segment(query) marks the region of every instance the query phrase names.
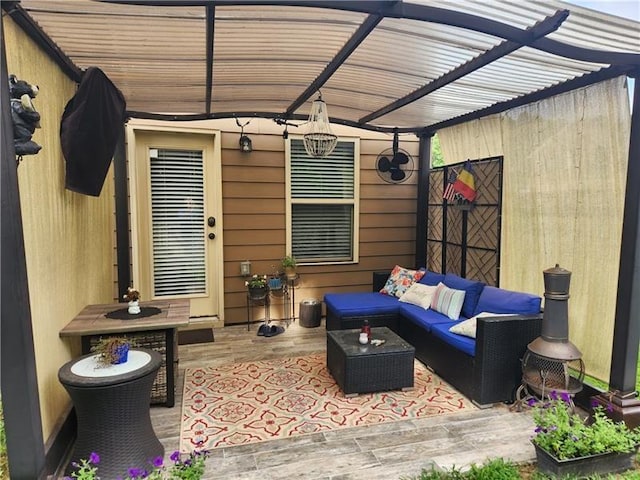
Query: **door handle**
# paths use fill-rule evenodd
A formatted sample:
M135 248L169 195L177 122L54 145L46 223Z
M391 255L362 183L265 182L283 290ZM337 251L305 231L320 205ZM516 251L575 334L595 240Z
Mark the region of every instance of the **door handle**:
M215 239L215 234L213 233L209 233L208 236L208 238L212 240Z
M215 218L216 217L211 216L209 217L208 218L207 223L209 227L214 227L216 223Z

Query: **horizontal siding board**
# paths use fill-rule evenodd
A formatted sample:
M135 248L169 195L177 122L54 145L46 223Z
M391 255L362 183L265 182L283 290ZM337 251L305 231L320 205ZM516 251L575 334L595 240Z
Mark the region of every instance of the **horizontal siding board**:
M416 209L416 204L415 199L378 199L374 200L362 200L360 203L360 213L377 213L381 212L392 213L415 213Z
M222 154L222 163L223 167L230 166L249 167L279 167L284 169L284 149L273 151L257 150L254 146L254 150L249 154L242 152L238 149L223 149ZM284 176L284 170L282 174Z
M250 212L252 214L258 214L262 213L269 214L277 214L282 213L283 203L280 199L268 199L248 198L238 199L225 197L223 200L223 211L227 214L238 214Z
M244 213L242 214L229 214L224 216L224 226L225 230L238 230L242 229L250 231L268 229L280 229L284 231L286 222L284 213L278 214L262 214Z
M281 187L284 195L284 170L281 166L263 165L226 165L222 167L222 172L225 185L237 183L254 183L258 184L273 183ZM251 188L244 193L251 192Z
M416 215L411 213L398 213L394 214L380 213L366 213L360 215L360 226L361 230L370 228L375 229L381 226L388 227L394 227L398 228L403 227L410 228L414 228L416 221Z
M224 236L226 245L231 246L245 246L249 247L253 246L276 245L283 245L285 242L285 232L282 230L261 230L260 232L241 230L229 230L225 229Z
M277 183L250 183L250 184L243 182L225 182L223 185L223 189L226 197L230 199L235 198L247 198L247 192L250 191L252 197L256 199L263 199L267 198L274 199L280 199L283 203L282 209L284 206L284 191L282 186Z

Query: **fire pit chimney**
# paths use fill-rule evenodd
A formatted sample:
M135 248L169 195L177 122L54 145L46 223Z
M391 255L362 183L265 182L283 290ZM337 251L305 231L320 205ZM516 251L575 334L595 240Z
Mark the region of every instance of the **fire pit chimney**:
M571 272L562 268L557 263L555 267L544 271L545 300L541 332L541 336L535 339L529 344L522 360L523 376L523 382L516 395L518 399L517 405L521 405L523 400L532 394L543 398L553 391L572 395L582 390L582 384L584 377L584 363L581 358L581 352L568 339L568 310L569 288Z
M568 328L568 312L569 286L572 273L556 264L556 266L543 271L545 290L544 295L545 299L541 335L528 345L530 351L539 355L559 360L571 361L581 358L581 352L568 339L569 335Z

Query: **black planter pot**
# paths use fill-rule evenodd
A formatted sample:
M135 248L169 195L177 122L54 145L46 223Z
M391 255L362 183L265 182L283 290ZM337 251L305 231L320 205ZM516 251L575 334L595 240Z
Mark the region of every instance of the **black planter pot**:
M267 288L265 287L249 287L248 290L249 294L249 298L253 300L260 300L265 298L267 293Z
M616 452L599 454L563 460L559 460L545 450L534 444L536 455L538 470L543 473L550 474L560 478L570 475L581 477L599 474L604 474L621 472L632 468L634 458L638 450L626 453L620 453Z

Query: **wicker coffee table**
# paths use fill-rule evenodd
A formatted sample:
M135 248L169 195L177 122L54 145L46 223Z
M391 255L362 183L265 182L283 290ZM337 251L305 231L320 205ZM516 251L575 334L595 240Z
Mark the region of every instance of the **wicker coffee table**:
M358 344L358 337L361 330L335 330L327 332L327 368L345 394L350 395L397 389L412 388L414 384L414 360L415 348L386 327L372 328L372 338L386 341L380 346Z

